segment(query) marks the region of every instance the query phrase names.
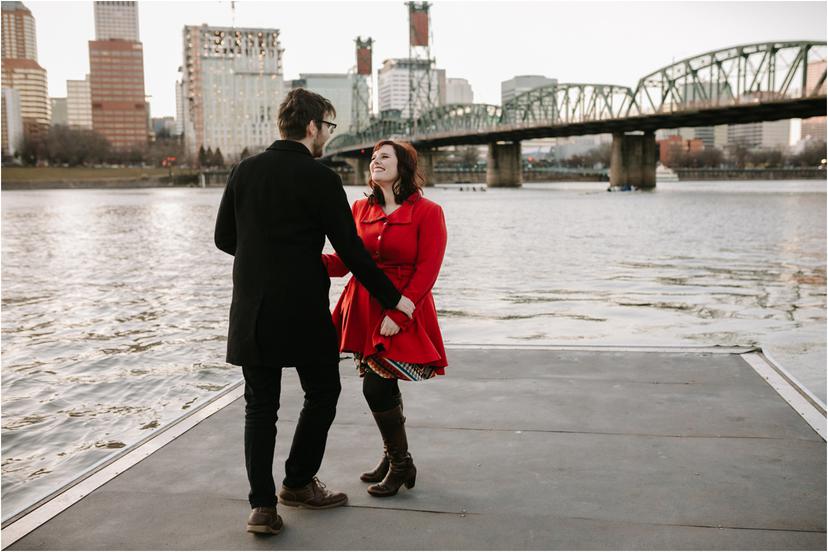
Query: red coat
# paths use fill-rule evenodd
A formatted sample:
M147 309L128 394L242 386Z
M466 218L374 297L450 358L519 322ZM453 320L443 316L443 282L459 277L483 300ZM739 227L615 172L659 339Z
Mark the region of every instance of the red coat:
M444 374L443 367L447 366L446 356L431 290L438 277L447 242L445 219L440 206L418 194L414 194L390 215L386 215L379 205L369 205L367 198L356 201L352 210L358 233L373 259L401 292L416 304L413 320L396 310L387 310L353 277L348 282L333 312L333 320L340 337L340 351L361 353L365 356L378 354L394 360L439 367L438 374ZM338 255L322 255L330 276L345 276L349 271ZM402 328L399 333L392 337L381 336L379 330L382 320L387 314Z

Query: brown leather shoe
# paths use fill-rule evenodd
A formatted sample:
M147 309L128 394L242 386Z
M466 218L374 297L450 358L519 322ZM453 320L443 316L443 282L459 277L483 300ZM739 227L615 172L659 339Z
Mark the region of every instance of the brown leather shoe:
M315 477L310 483L299 489L291 489L282 485L278 495L279 501L286 506L290 506L301 507L311 509L324 509L344 506L348 500L347 494L340 492L334 492L327 490L324 484Z
M283 524L282 518L278 515L275 507L255 507L251 512L247 520L246 530L253 533L268 534L277 534L281 531Z

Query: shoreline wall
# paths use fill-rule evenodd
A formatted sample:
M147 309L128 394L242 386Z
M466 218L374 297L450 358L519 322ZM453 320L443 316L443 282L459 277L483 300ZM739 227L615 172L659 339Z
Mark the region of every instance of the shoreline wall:
M3 190L28 190L51 189L133 189L137 188L180 187L193 187L193 184L189 184L177 182L173 184L169 180L151 179L147 179L129 180L125 179L123 180L105 180L81 181L7 181L3 180L1 186Z
M3 179L0 187L5 190L70 189L114 189L182 187L200 187L199 174L184 174L176 177L173 183L168 176L153 178L134 178L90 180L83 181L73 180L44 181L34 180L13 180ZM731 180L785 180L826 179L826 170L814 168L797 169L673 169L680 181ZM601 171L592 171L524 170L522 174L523 182L608 182L608 175ZM486 182L486 170L465 171L437 169L434 173L436 184L481 184ZM205 173L205 188L224 187L229 171ZM350 185L353 171L336 168L345 185Z
M673 170L681 181L728 180L789 180L812 179L826 179L826 170L815 168L791 168L769 169L689 169L677 168Z

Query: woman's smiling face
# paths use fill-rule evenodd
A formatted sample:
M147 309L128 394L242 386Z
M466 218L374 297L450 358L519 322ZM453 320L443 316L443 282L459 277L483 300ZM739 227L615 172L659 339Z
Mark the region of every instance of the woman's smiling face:
M397 167L398 161L394 148L391 145L387 144L382 146L372 154L370 166L371 177L374 182L395 182L399 176Z

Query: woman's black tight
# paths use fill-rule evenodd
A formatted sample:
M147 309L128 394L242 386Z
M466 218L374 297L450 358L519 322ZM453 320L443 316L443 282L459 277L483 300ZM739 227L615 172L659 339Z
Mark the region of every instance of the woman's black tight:
M401 395L397 378L386 379L379 376L369 369L366 369L363 379L363 393L372 412L384 412L392 409L401 404Z

